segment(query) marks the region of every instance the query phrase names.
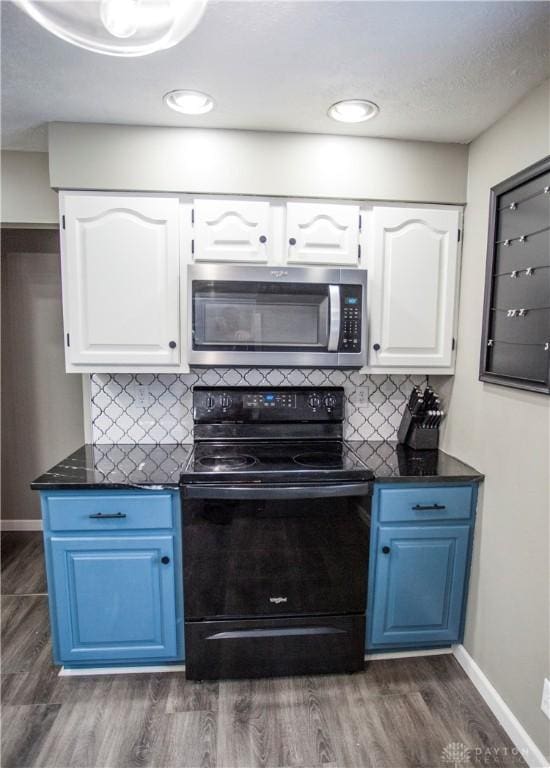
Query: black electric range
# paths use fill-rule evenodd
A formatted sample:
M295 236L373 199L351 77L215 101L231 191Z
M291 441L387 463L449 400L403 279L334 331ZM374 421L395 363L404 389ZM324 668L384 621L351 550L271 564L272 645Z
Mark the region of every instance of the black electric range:
M363 669L368 548L373 474L342 438L345 398L342 388L195 388L194 392L195 446L180 479L183 502L184 577L186 672L190 680L353 671Z

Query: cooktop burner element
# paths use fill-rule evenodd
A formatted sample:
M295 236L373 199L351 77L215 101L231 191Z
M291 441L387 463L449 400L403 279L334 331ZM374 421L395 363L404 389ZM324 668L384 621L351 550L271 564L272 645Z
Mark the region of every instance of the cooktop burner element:
M198 459L198 463L202 466L220 471L235 469L254 465L256 461L252 456L246 455L241 455L229 456L207 456Z
M342 455L333 453L311 452L313 453L301 453L294 457L294 462L302 466L309 467L330 467L339 468L342 464Z

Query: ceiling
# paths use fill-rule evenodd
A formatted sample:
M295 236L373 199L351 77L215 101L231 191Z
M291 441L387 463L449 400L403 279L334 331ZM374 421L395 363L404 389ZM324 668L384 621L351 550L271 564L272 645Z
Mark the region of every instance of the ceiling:
M172 49L141 58L123 59L90 53L73 46L48 33L9 2L2 2L2 142L3 148L46 150L46 124L51 121L64 121L229 128L328 133L468 143L515 104L526 93L550 75L550 2L393 2L358 0L211 0L202 21L189 37ZM216 99L216 109L207 115L191 117L171 112L162 102L163 93L179 88L204 90ZM325 114L330 103L345 98L367 98L379 104L382 113L370 122L357 125L336 124Z

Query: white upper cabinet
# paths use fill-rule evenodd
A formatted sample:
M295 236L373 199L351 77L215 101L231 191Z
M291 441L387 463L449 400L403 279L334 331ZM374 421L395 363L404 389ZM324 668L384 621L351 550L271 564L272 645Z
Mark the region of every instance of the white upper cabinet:
M286 209L287 257L285 261L289 264L332 265L357 266L359 259L359 206L350 204L335 204L288 202Z
M176 196L140 196L61 193L63 293L67 370L81 372L100 370L127 370L176 368L180 365L179 256L179 202Z
M229 199L194 199L193 234L193 260L203 262L243 262L259 264L268 262L270 250L270 203L263 201L236 200Z
M375 206L369 219L368 229L367 264L369 272L369 368L450 368L453 361L453 344L458 256L459 211L455 209L433 209Z

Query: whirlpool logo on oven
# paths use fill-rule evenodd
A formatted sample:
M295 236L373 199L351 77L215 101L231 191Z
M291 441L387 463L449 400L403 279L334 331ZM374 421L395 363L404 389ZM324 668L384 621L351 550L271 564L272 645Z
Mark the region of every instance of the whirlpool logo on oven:
M278 596L273 596L269 598L270 603L278 604L285 603L288 601L288 597Z

